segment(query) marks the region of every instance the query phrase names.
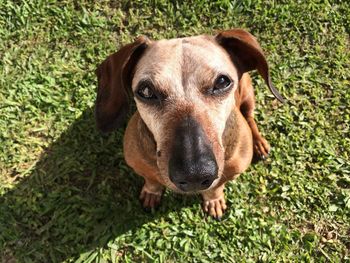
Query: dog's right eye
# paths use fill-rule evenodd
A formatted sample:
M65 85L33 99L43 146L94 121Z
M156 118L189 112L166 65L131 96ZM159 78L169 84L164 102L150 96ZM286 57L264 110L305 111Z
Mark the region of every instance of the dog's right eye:
M145 100L157 100L158 98L156 94L154 92L151 84L147 83L142 83L138 88L136 94L137 92L138 97L139 97Z

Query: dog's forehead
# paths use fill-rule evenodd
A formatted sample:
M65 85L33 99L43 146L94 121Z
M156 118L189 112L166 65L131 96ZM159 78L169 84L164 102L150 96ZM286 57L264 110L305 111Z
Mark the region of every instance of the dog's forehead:
M155 41L151 43L137 65L135 72L133 83L133 88L140 79L152 79L155 81L161 81L168 80L174 82L178 82L179 85L183 84L184 75L190 75L193 77L200 77L202 74L213 75L219 72L223 73L232 70L232 64L230 61L229 55L224 51L224 49L215 42L212 37L203 35L199 36Z

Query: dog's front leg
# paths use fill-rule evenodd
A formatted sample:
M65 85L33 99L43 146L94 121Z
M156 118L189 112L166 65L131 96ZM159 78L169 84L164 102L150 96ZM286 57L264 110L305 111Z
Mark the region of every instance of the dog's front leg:
M219 220L220 220L223 215L223 214L227 207L226 204L225 200L224 191L225 184L223 184L218 187L209 190L202 193L203 203L203 210L211 216Z
M164 191L164 186L159 183L156 181L146 178L144 178L145 182L140 194L140 200L144 209L146 210L150 210L158 207L160 203L162 195Z

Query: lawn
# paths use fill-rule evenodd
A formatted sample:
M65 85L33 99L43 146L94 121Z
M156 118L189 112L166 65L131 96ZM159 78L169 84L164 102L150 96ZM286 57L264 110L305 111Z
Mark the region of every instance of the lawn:
M130 1L7 1L0 2L0 262L350 262L350 42L350 1L218 1L148 1L144 0ZM262 131L272 146L272 153L268 160L254 164L234 182L228 184L225 191L229 208L222 221L218 222L204 215L200 209L200 196L181 196L167 191L160 209L152 214L145 213L141 208L137 197L143 182L124 162L122 150L123 128L106 136L96 131L93 112L97 80L93 70L108 55L141 34L154 39L169 38L202 34L215 34L218 29L245 28L258 38L268 58L274 84L288 101L282 106L270 94L259 76L253 73L257 102L256 118Z

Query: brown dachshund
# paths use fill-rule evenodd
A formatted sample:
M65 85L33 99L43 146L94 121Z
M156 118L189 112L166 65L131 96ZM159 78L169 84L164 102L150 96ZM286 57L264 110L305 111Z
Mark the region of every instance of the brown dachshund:
M137 110L131 118L126 129L124 140L124 153L127 164L138 174L144 178L145 182L140 195L144 208L153 208L158 206L165 187L181 193L200 193L203 198L203 209L213 217L220 218L226 208L223 189L227 181L237 178L251 163L253 154L264 159L269 154L270 146L260 133L254 118L255 96L248 71L257 69L271 91L278 100L283 102L283 98L272 85L267 62L257 40L249 33L239 28L221 32L215 36L204 35L167 40L152 41L145 37L140 37L134 42L123 47L117 52L109 56L97 69L98 83L98 92L96 102L96 119L98 128L104 132L112 131L123 123L128 113L130 99L135 99Z

